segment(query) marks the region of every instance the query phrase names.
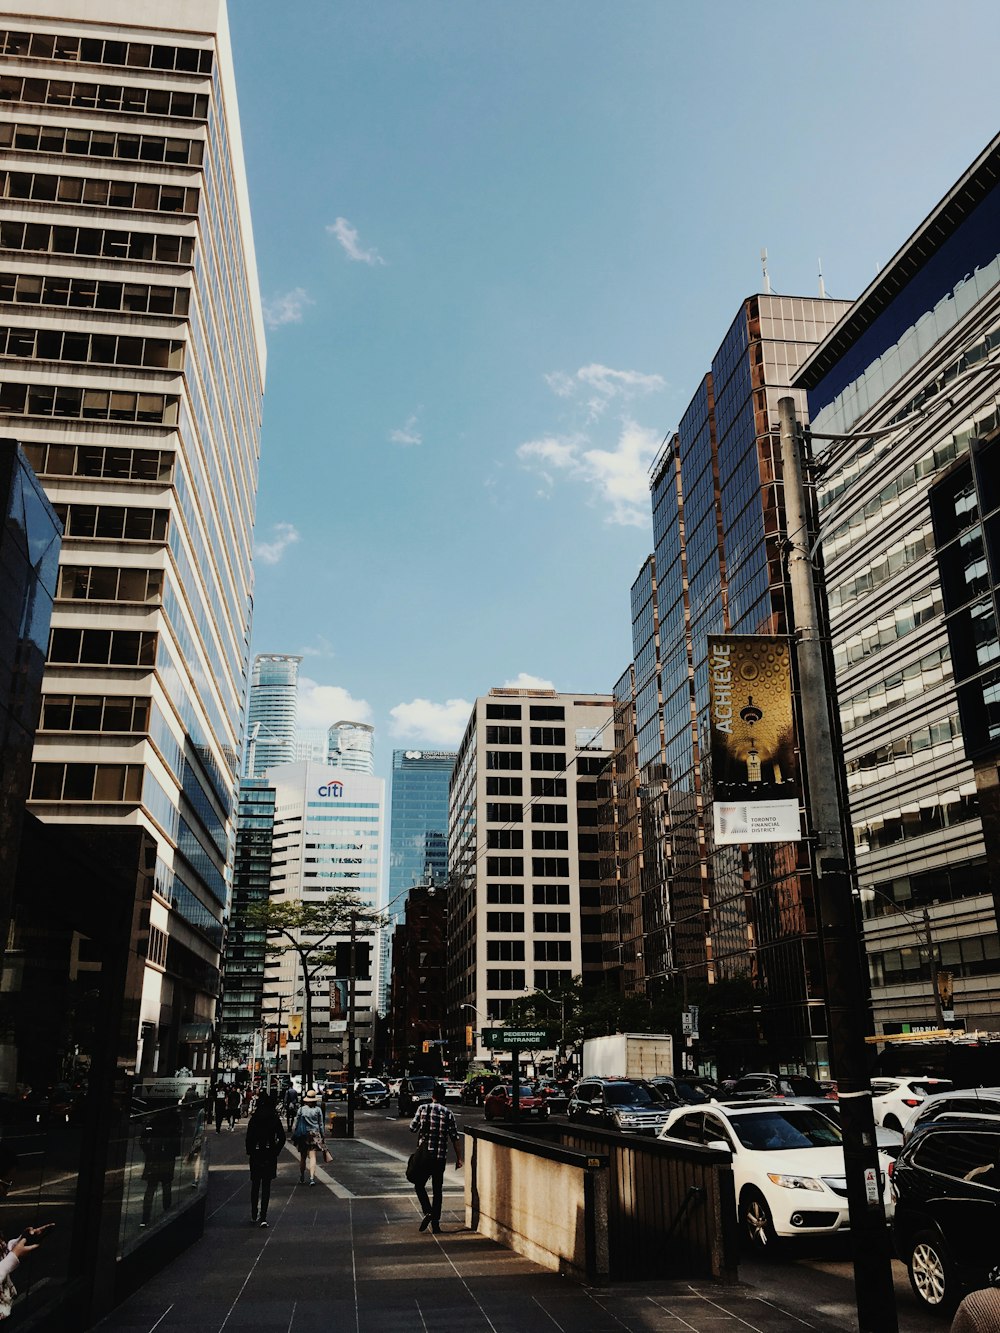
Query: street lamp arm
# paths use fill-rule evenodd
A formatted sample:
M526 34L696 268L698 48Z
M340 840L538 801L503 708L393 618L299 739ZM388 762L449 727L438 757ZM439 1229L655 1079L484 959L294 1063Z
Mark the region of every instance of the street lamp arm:
M918 922L909 912L897 905L885 892L869 887L856 889L855 892L860 901L864 902L867 894L882 899L897 914L903 918L921 940L921 947L927 950L931 968L931 982L936 1016L939 1028L944 1028L945 1024L942 1002L938 985L937 972L940 955L938 947L933 939L929 912L926 905L923 909L922 920Z

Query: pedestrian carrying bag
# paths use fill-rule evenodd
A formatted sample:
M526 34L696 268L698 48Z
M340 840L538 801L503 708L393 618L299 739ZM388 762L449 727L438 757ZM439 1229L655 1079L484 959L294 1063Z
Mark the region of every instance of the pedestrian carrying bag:
M322 1149L322 1161L325 1165L332 1161L332 1154L324 1145Z
M410 1183L423 1184L431 1173L432 1161L430 1154L425 1144L418 1144L417 1148L408 1158L405 1176Z

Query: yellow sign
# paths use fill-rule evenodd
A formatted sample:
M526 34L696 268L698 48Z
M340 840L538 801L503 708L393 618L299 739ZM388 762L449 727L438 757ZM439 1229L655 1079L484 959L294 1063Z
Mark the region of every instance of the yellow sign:
M466 1049L471 1049L473 1045L473 1025L467 1025L465 1031L465 1041Z
M301 1013L291 1013L288 1019L288 1031L289 1037L293 1040L297 1040L301 1036L302 1028L302 1021L303 1017Z

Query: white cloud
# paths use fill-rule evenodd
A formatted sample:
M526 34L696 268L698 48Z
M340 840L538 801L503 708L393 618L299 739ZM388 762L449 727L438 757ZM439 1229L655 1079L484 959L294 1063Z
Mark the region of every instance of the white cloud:
M359 722L371 722L372 710L367 701L354 699L348 690L340 686L323 685L307 677L300 676L298 683L298 703L297 724L299 728L327 728L337 721L346 719Z
M400 703L389 711L393 721L391 730L393 735L441 745L459 745L472 712L472 703L463 699L449 699L444 704L418 698L406 703Z
M304 315L305 307L314 303L304 288L298 287L264 302L263 311L265 322L269 328L277 328L287 324L301 322Z
M606 507L605 521L609 524L644 527L650 522L648 471L660 445L660 434L627 419L621 423L619 438L612 449L586 448L590 441L586 436L550 437L521 444L515 452L526 467L542 477L548 494L554 484L553 472L557 470L588 486L591 490L594 502Z
M594 362L576 370L575 374L558 371L547 374L545 380L556 395L568 399L582 395L590 421L599 417L614 399L620 398L626 401L640 395L658 392L667 386L662 376L631 370L617 370Z
M414 413L407 420L404 426L390 431L389 440L394 443L406 446L423 444L423 436L417 428L417 417Z
M295 525L287 522L280 522L273 525L274 540L270 542L257 541L256 546L256 554L265 564L272 565L279 563L288 547L300 542L300 535Z
M504 682L503 688L531 689L544 690L556 690L553 682L529 673L520 672L516 678Z
M385 261L375 248L366 250L360 246L358 231L344 217L338 217L334 224L327 225L326 231L334 236L347 255L352 261L365 263L371 266L385 266Z

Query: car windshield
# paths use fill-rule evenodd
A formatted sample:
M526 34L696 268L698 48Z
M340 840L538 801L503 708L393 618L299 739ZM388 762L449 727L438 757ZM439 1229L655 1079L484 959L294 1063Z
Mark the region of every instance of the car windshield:
M835 1146L843 1143L840 1128L822 1114L806 1109L800 1111L778 1110L751 1115L733 1115L730 1122L742 1146L752 1150L780 1150Z
M908 1086L912 1089L927 1094L936 1094L952 1090L954 1085L949 1080L926 1079L909 1079Z
M426 1077L428 1078L412 1078L410 1081L411 1090L419 1093L432 1092L434 1085L434 1078Z
M788 1084L794 1096L823 1096L822 1089L816 1081L807 1076L783 1076L782 1082Z
M705 1092L684 1081L677 1081L675 1085L678 1093L682 1099L692 1103L701 1103L708 1102L709 1098Z
M652 1098L646 1089L630 1083L608 1085L605 1089L605 1100L608 1105L652 1105Z

